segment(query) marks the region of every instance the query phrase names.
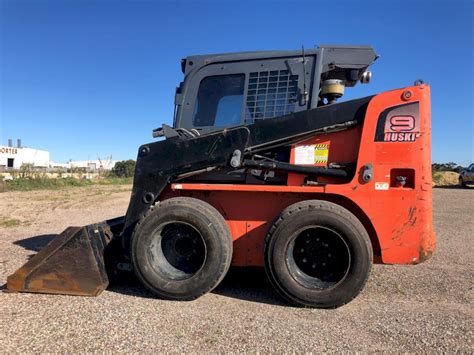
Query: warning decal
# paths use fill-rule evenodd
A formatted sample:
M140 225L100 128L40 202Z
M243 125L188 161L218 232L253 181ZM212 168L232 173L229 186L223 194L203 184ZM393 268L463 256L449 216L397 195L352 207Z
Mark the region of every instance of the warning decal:
M314 155L314 163L319 166L326 166L328 161L329 147L329 143L324 143L320 144L316 144L315 146Z
M312 165L314 164L314 149L315 145L303 145L299 146L296 146L295 151L295 164Z
M307 165L326 166L328 162L329 148L329 142L325 143L321 143L308 145L295 146L295 164Z
M375 185L375 190L389 190L389 184L386 182L376 182Z

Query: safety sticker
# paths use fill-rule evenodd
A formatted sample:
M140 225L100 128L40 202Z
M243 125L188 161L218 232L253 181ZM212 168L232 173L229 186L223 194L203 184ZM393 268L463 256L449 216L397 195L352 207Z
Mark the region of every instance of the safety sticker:
M298 164L310 164L310 165L314 164L314 149L315 145L303 145L299 146L296 146L295 151L295 163Z
M318 166L326 166L328 161L329 149L329 143L324 143L320 144L316 144L315 146L314 155L314 163Z
M307 165L326 166L328 161L329 149L329 143L320 143L316 144L295 146L295 164Z
M375 185L375 190L388 190L389 188L389 183L385 182L376 182Z

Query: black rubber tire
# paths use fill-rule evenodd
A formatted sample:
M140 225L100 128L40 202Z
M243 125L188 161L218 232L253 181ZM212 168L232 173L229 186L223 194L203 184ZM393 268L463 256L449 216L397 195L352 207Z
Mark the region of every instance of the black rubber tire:
M358 295L363 288L369 276L373 261L373 252L369 236L361 222L348 210L336 204L330 202L317 200L308 200L291 205L284 210L270 229L265 241L265 270L270 281L279 294L285 299L294 305L306 307L325 308L335 308L346 304ZM308 230L317 230L321 228L335 234L337 243L344 246L345 264L339 280L327 288L315 286L315 282L322 283L318 278L310 277L298 266L294 254L300 252L294 248L298 237ZM308 233L305 238L316 238ZM314 249L308 251L314 258ZM329 236L330 243L336 243ZM320 263L316 270L322 268ZM303 278L310 280L308 284ZM334 263L339 265L339 260ZM313 269L317 264L312 264Z
M467 187L462 177L459 177L459 184L461 188L465 188Z
M215 288L222 280L226 274L231 263L233 242L229 230L223 217L215 208L207 203L197 199L186 197L178 197L163 201L153 208L136 226L133 234L131 251L132 261L136 275L143 284L161 298L176 300L193 300ZM204 247L203 251L204 255L199 269L189 274L176 269L164 255L163 242L166 238L165 227L173 224L189 226L199 234ZM176 251L176 242L173 247Z

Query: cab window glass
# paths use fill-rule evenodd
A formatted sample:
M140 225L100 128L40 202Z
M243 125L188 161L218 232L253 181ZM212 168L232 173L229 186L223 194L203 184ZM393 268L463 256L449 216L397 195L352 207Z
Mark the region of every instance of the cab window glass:
M193 124L195 127L216 126L230 126L240 124L241 120L241 113L243 102L243 97L245 81L245 74L233 74L231 75L210 76L203 79L200 84L193 115Z

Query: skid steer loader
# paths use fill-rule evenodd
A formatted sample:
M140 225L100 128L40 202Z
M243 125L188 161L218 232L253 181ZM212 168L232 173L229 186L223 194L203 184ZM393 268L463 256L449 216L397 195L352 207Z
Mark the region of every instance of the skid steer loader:
M13 291L95 296L105 289L118 270L133 269L139 280L160 298L191 301L218 286L231 265L264 267L271 283L281 296L297 306L332 308L345 304L358 295L366 283L373 263L396 264L417 264L429 258L435 249L432 215L430 114L430 87L419 80L412 86L348 101L337 101L347 89L370 81L369 66L379 57L370 46L327 46L307 50L250 52L191 56L181 61L184 79L176 89L173 127L164 125L152 134L163 139L139 147L131 199L125 216L91 225L67 229L12 275L8 277L7 289Z

